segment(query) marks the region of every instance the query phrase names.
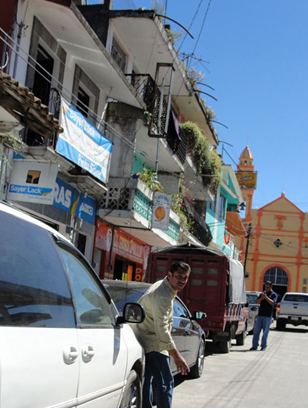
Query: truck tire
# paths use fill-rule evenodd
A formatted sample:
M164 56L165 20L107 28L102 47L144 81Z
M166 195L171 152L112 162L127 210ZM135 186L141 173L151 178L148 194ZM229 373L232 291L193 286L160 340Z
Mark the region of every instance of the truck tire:
M242 346L245 344L246 335L246 331L243 331L241 334L237 335L236 334L236 339L237 345Z
M190 370L189 376L192 378L200 378L203 372L204 362L205 342L203 339L201 339L199 347L198 354L197 358L196 363Z
M220 341L219 344L219 348L221 353L229 353L231 348L231 339L227 341Z
M276 329L279 330L284 330L286 326L286 324L284 320L282 319L277 319L276 325Z
M140 408L142 405L141 399L142 395L141 384L140 379L136 371L132 370L129 374L127 380L127 381L121 402L120 407L121 408Z

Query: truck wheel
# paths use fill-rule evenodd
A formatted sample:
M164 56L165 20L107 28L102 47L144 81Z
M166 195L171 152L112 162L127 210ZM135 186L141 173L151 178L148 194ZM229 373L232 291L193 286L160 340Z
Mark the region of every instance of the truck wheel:
M141 384L140 379L136 372L137 371L132 370L129 374L127 380L127 381L121 402L120 407L121 408L139 408L142 406L141 399Z
M198 354L196 364L190 369L190 373L189 374L191 378L197 378L201 377L202 373L203 373L204 361L205 341L202 339L199 346Z
M223 353L229 353L231 348L231 339L227 341L220 341L219 344L220 352Z
M276 328L278 330L284 330L286 326L286 324L284 320L282 319L277 319Z
M242 346L245 344L246 335L246 331L243 331L242 333L236 336L236 339L237 345Z

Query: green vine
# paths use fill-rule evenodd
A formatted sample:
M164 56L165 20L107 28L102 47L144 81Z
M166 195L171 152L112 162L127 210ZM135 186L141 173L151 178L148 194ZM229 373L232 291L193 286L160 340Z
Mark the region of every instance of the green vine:
M195 123L187 122L180 125L181 129L185 134L187 138L187 142L188 154L192 159L197 171L197 174L202 176L202 179L205 186L209 185L215 192L221 182L221 169L222 165L221 160L215 149L211 150L206 137Z
M186 193L186 188L185 183L181 178L180 180L179 193L177 194L173 194L172 196L171 209L179 216L180 220L180 225L182 228L186 228L190 231L193 225L194 225L194 221L190 218L184 210L185 209L185 205L184 200Z

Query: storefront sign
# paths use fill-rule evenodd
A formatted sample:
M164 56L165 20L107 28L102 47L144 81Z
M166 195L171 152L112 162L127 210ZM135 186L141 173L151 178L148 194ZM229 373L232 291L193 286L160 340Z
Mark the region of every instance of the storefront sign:
M29 161L21 159L14 159L12 170L10 177L10 182L7 196L7 200L46 204L52 205L54 197L55 187L55 182L58 171L58 165L44 162L44 163Z
M55 192L53 205L71 214L74 218L77 217L92 224L95 224L96 203L93 199L88 196L85 197L85 195L77 190L67 183L58 178L57 177L55 185Z
M242 189L256 189L257 185L257 173L255 172L248 172L242 171L244 172L237 172L235 173L240 187Z
M158 192L154 192L153 203L152 226L152 228L156 228L162 230L168 230L169 224L170 211L171 201L171 197L162 193Z
M62 98L62 103L60 123L64 130L59 136L56 148L56 151L90 173L97 178L107 184L108 180L112 148L112 143L97 129L72 105L68 106Z
M106 224L98 221L97 224L97 228L95 240L95 247L99 249L107 251L107 259L109 260L110 256L108 254L112 253L112 262L117 255L129 261L134 262L140 265L140 267L136 267L135 280L143 280L144 272L147 269L150 252L150 247L142 242L138 242L135 238L118 230L113 230L113 228Z

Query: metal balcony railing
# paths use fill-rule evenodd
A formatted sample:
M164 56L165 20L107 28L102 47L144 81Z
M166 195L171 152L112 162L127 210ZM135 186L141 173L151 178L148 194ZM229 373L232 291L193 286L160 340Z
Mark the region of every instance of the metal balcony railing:
M154 96L154 89L155 83L152 77L148 74L136 74L132 73L134 74L125 74L126 77L130 78L130 81L133 87L135 88L138 93L140 97L145 103L147 107L148 110L150 110Z
M204 219L196 210L185 197L184 199L184 203L185 205L184 210L187 215L193 223L192 227L190 229L190 233L194 235L198 240L206 246L209 244L212 239L212 235L210 230Z

